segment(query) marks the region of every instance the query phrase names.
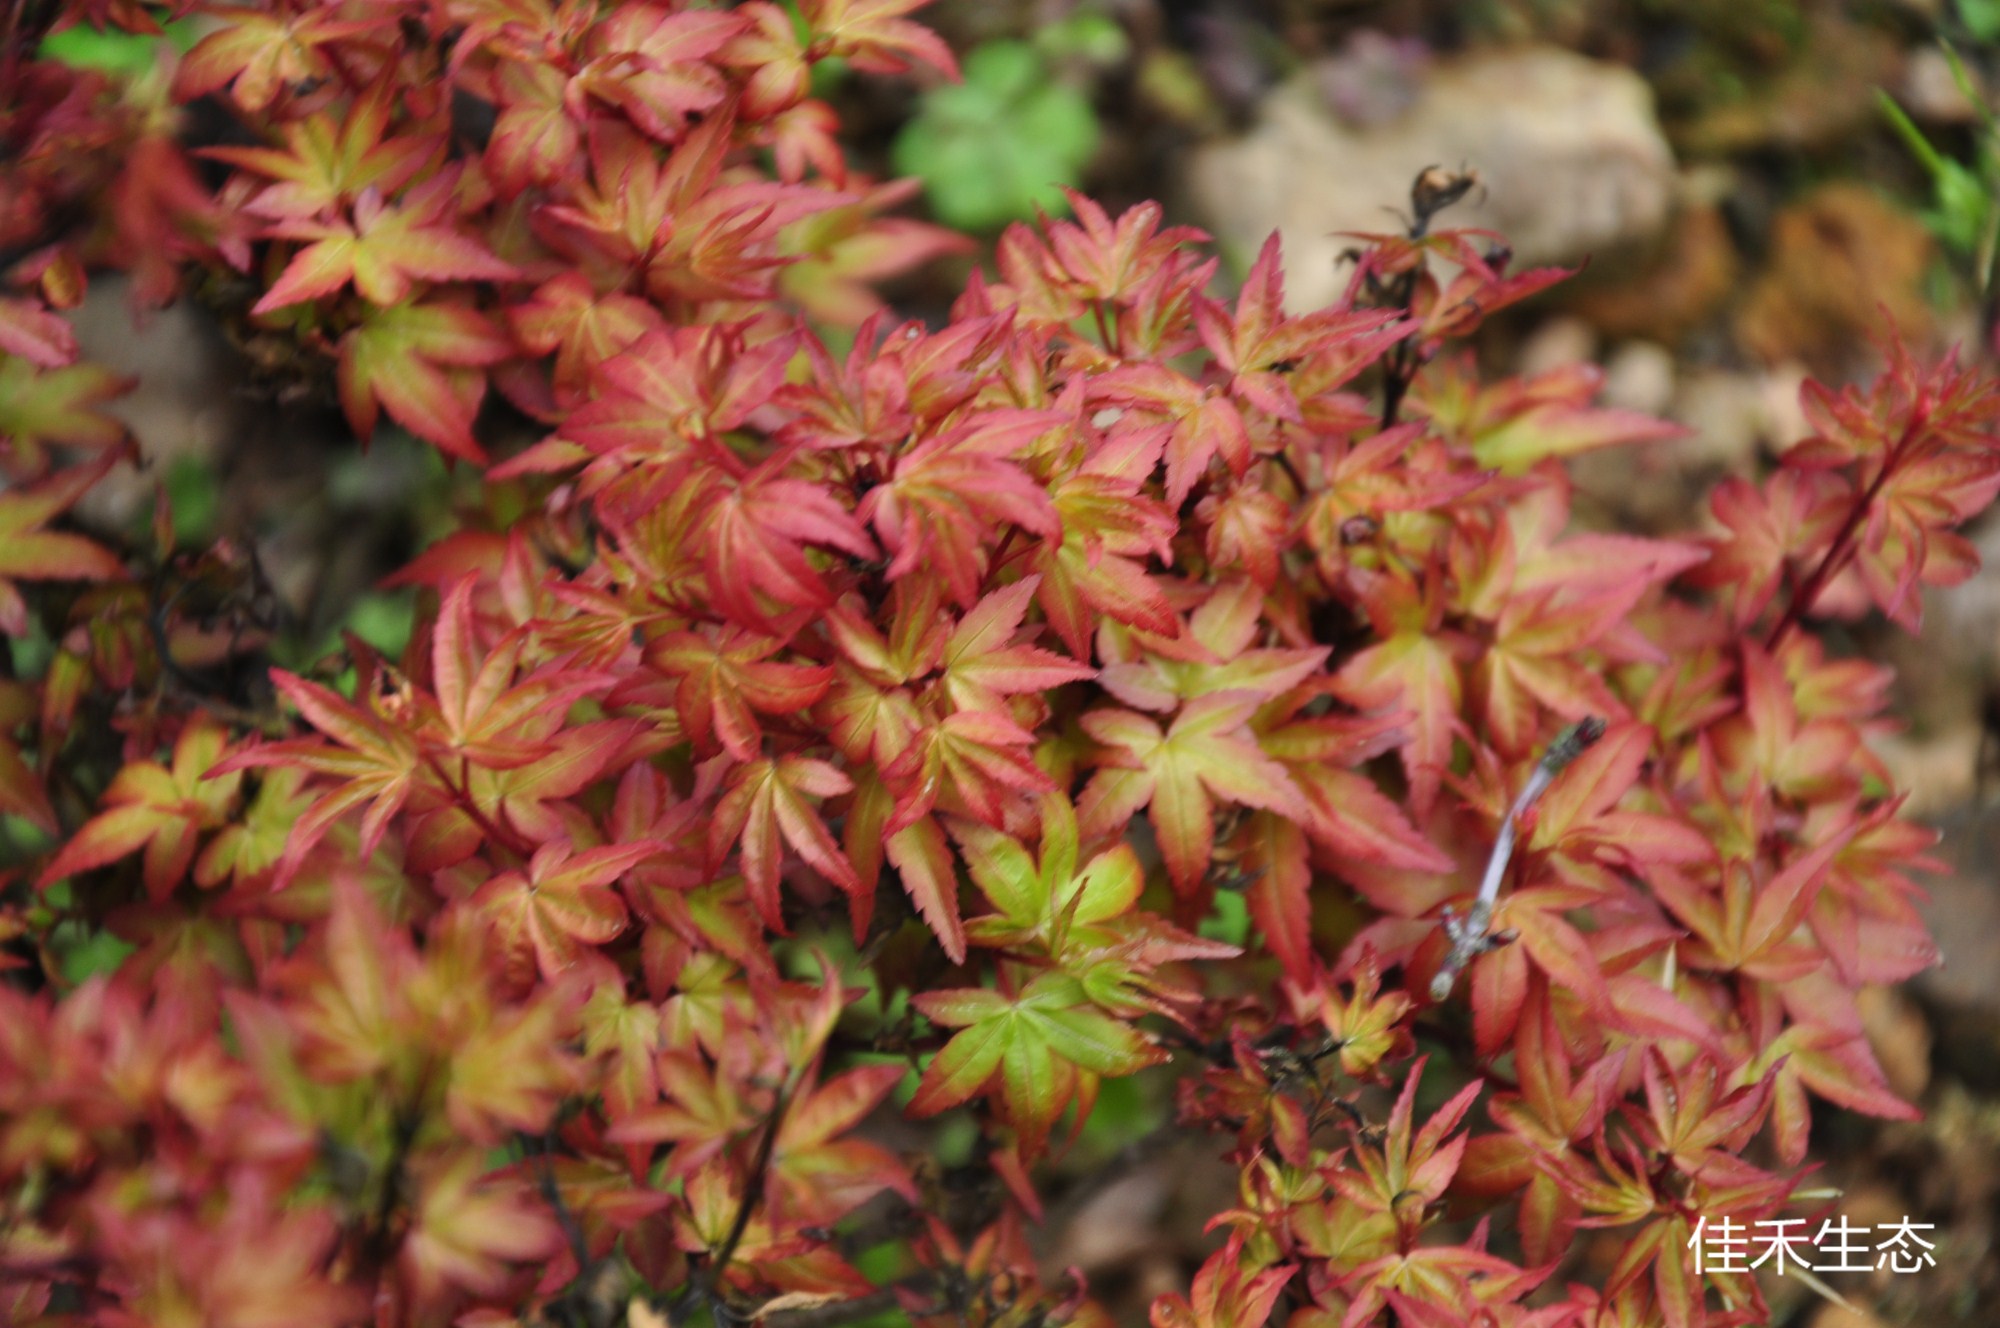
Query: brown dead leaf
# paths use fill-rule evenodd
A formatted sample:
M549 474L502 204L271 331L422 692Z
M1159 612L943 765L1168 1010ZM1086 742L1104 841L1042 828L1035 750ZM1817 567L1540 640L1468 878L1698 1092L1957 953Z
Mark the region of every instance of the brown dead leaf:
M1670 344L1677 343L1716 313L1737 285L1741 264L1720 211L1715 205L1689 205L1677 215L1656 255L1637 273L1578 287L1569 303L1575 311L1609 338L1641 337Z
M1933 255L1933 240L1922 223L1854 182L1836 182L1820 186L1778 214L1770 236L1768 262L1739 310L1736 331L1742 346L1769 365L1798 360L1823 377L1837 378L1853 368L1851 357L1879 333L1884 309L1906 340L1922 345L1931 337L1931 319L1920 289Z
M769 1316L783 1312L813 1309L841 1301L847 1298L836 1293L813 1293L800 1291L783 1294L761 1305L752 1316L754 1322L760 1322Z

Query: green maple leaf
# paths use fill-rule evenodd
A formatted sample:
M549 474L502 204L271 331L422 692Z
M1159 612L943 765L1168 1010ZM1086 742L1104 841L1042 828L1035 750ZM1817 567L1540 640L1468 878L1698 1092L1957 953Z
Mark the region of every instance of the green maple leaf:
M1065 799L1045 800L1043 837L1039 862L1015 839L991 828L967 823L954 827L973 881L1000 912L974 920L967 935L985 944L1012 946L1031 940L1043 943L1054 956L1073 948L1105 947L1118 939L1115 931L1102 925L1130 913L1143 887L1143 870L1132 848L1121 842L1078 867L1078 827Z
M1064 973L1043 973L1016 995L989 989L954 989L915 996L915 1006L937 1024L961 1029L927 1066L908 1110L918 1116L931 1115L967 1101L999 1077L1003 1111L1022 1136L1023 1154L1034 1154L1072 1099L1087 1103L1095 1094L1095 1076L1132 1074L1167 1057L1135 1028L1090 1006L1080 981Z

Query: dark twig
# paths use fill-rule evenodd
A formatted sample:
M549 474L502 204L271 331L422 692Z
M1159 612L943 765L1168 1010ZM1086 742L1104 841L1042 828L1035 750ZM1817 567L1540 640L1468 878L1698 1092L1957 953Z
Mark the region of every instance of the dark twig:
M1306 497L1310 490L1296 466L1283 450L1274 454L1273 459L1289 478L1300 498Z
M762 1134L745 1185L745 1191L730 1228L707 1267L691 1281L669 1314L674 1325L688 1322L706 1306L715 1328L726 1328L737 1316L722 1298L722 1282L758 1207L763 1203L775 1141L796 1082L796 1077L788 1079L779 1089Z
M1457 202L1479 184L1477 174L1469 170L1451 171L1433 164L1419 173L1411 188L1412 217L1405 231L1412 242L1425 238L1436 215ZM1387 430L1397 424L1401 408L1424 360L1417 332L1411 332L1393 346L1383 358L1383 404L1380 427ZM1416 294L1419 275L1425 270L1421 256L1409 269L1384 286L1369 275L1369 285L1381 305L1407 312Z
M579 1281L583 1279L591 1263L586 1238L574 1214L561 1196L552 1163L555 1150L553 1130L536 1139L522 1132L520 1139L523 1149L536 1159L537 1183L539 1191L554 1213L578 1268Z
M378 1275L385 1273L396 1246L391 1231L397 1208L404 1195L407 1162L422 1122L421 1114L406 1108L398 1108L392 1121L390 1154L381 1172L380 1185L361 1243L362 1265Z
M470 789L469 770L462 765L462 777L460 782L455 783L432 752L426 750L421 754L425 764L481 832L487 842L507 849L523 858L532 857L533 847L523 842L519 837L504 830L479 807Z
M791 1084L780 1088L764 1130L746 1183L745 1194L723 1244L717 1252L709 1272L711 1287L719 1287L720 1281L735 1253L757 1208L763 1199L776 1136L789 1101Z

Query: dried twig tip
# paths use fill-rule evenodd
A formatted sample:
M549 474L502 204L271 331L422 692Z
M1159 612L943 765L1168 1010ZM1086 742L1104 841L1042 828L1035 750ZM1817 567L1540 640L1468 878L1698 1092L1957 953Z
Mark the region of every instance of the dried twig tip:
M1542 764L1552 776L1558 774L1601 738L1606 730L1606 722L1602 718L1591 716L1579 721L1563 730L1551 743L1544 755Z
M1469 170L1455 171L1434 165L1428 167L1419 174L1412 186L1411 199L1420 230L1436 214L1463 198L1478 182L1477 174Z
M1555 737L1502 821L1477 898L1464 918L1447 908L1442 922L1452 950L1431 982L1432 1000L1441 1002L1449 996L1457 978L1472 960L1506 941L1488 933L1496 909L1500 884L1515 845L1520 821L1561 772L1606 733L1606 722L1593 715L1569 726Z

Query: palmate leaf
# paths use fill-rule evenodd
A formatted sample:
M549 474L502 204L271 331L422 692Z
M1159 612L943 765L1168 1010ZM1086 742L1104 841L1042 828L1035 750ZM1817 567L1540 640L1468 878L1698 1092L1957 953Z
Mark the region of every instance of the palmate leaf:
M887 1189L915 1204L919 1195L904 1165L885 1147L863 1139L843 1138L886 1100L907 1071L901 1063L864 1065L802 1093L787 1112L775 1142L771 1163L781 1209L795 1220L824 1225L838 1220L875 1194Z
M583 1054L605 1066L600 1082L606 1117L614 1128L657 1100L661 1091L656 1059L665 1046L660 1010L650 1002L629 999L622 982L611 980L598 983L581 1012L584 1035ZM644 1166L644 1149L637 1144L627 1147L628 1163L634 1170Z
M975 600L984 570L980 535L995 537L1006 522L1049 541L1061 537L1061 526L1047 492L1010 458L1061 420L1054 411L994 411L982 422L930 438L900 455L890 478L865 494L856 514L874 527L891 559L886 575L894 581L920 568L941 576L955 599L968 608Z
M211 773L223 775L251 767L290 766L343 781L322 795L293 826L278 871L278 881L286 882L332 825L353 808L363 807L361 853L370 856L387 830L391 818L405 805L417 784L421 760L418 742L403 726L387 716L347 701L336 693L282 669L272 669L272 682L317 731L336 740L294 739L249 746L221 764Z
M1494 916L1495 929L1515 933L1518 943L1474 961L1479 966L1530 963L1544 975L1549 985L1572 996L1589 1017L1606 1025L1614 1020L1613 1006L1599 960L1584 934L1565 918L1568 911L1584 908L1599 897L1595 891L1573 887L1537 886L1514 889L1502 901ZM1519 1012L1518 995L1524 983L1479 983L1476 971L1476 1012L1482 1024L1481 1036L1485 1045L1496 1046L1513 1032ZM1501 990L1515 998L1496 995Z
M407 302L372 310L339 340L338 387L349 423L364 440L373 434L380 408L413 434L464 460L482 464L486 457L473 435L473 424L487 384L482 370L511 357L512 345L486 318L467 306L443 302Z
M109 451L92 465L68 468L39 483L24 487L0 490L0 634L15 637L24 635L28 627L27 605L15 582L23 580L111 580L124 575L124 564L115 554L83 536L41 528L66 511L122 457Z
M538 971L545 980L554 980L577 963L585 948L603 944L622 932L629 917L623 900L611 885L631 868L659 851L661 846L645 840L573 852L567 840L542 844L523 871L505 872L491 879L473 897L473 904L489 922L509 973L521 981Z
M1030 644L1016 644L1025 612L1038 587L1040 579L1032 576L989 594L963 617L943 646L942 673L946 693L960 710L1001 710L1004 696L1046 692L1064 684L1094 677L1094 669Z
M205 778L220 763L228 742L227 734L214 723L194 723L184 730L175 747L171 768L149 760L124 765L104 794L106 809L84 825L45 867L39 881L43 888L66 876L101 866L145 848L144 879L148 894L155 900L167 898L183 880L194 857L200 833L223 824L241 781L240 772Z
M1189 701L1164 733L1156 721L1132 711L1105 709L1088 712L1081 721L1086 732L1107 750L1078 803L1084 835L1094 837L1118 828L1145 806L1177 893L1192 894L1209 868L1213 844L1215 801L1279 813L1297 821L1310 818L1310 811L1285 768L1262 751L1247 724L1264 699L1255 693L1223 692Z
M1078 864L1079 834L1076 814L1059 794L1042 801L1042 841L1038 859L1013 837L983 826L960 823L953 825L973 881L999 912L974 921L969 933L984 944L1012 947L1033 939L1058 958L1071 950L1101 949L1115 942L1116 933L1108 924L1132 912L1144 884L1144 873L1131 845L1119 843Z
M212 888L231 880L239 886L266 881L283 856L293 826L316 799L303 789L308 772L293 766L266 770L261 776L255 798L244 812L230 819L209 842L194 865L194 881L203 888Z
M937 225L889 215L919 190L920 181L907 179L873 187L855 203L797 222L788 233L786 243L800 259L780 272L778 290L815 322L826 326L854 327L888 310L875 286L945 256L973 252L977 246L971 238ZM773 147L781 157L780 178L796 179L781 159L789 148L782 138Z
M1153 1328L1261 1328L1269 1321L1279 1298L1298 1270L1290 1266L1269 1267L1252 1273L1242 1251L1240 1235L1206 1261L1196 1274L1188 1295L1169 1294L1155 1301L1149 1317Z
M1163 439L1156 431L1138 431L1111 438L1074 473L1052 485L1050 491L1062 536L1038 547L1033 568L1041 576L1036 595L1056 633L1075 657L1086 657L1099 615L1170 637L1178 632L1180 623L1162 591L1145 569L1147 557L1169 558L1175 521L1170 509L1144 493L1144 481L1157 464Z
M1342 1323L1358 1328L1379 1314L1385 1306L1393 1307L1398 1323L1413 1328L1466 1328L1492 1318L1486 1307L1489 1303L1510 1304L1545 1279L1547 1271L1523 1270L1504 1259L1469 1245L1441 1245L1381 1256L1358 1266L1351 1277L1359 1292Z
M584 125L574 113L567 70L549 62L512 59L502 62L494 82L496 116L482 164L504 197L512 199L531 185L552 183L573 167L583 143Z
M591 58L574 80L573 88L620 108L633 123L654 139L671 142L689 116L708 111L724 99L728 88L710 59L745 27L738 14L706 12L669 13L655 5L631 5L612 12L593 30L587 51Z
M1481 653L1472 675L1476 700L1485 713L1487 738L1504 754L1523 757L1536 743L1543 707L1572 722L1587 715L1620 718L1625 708L1604 681L1594 659L1600 653L1613 659L1658 658L1658 648L1631 630L1629 619L1655 586L1670 581L1706 559L1706 551L1696 544L1591 533L1560 539L1570 515L1567 488L1552 488L1516 503L1486 552L1486 564L1467 578L1471 611L1491 623L1492 640Z
M478 850L495 826L513 832L528 843L539 844L576 833L566 814L566 801L625 762L643 759L664 744L659 730L639 719L611 719L566 726L559 715L548 715L519 734L519 745L537 755L527 764L500 768L468 763L464 771L471 809L454 799L416 819L405 844L413 864L433 871L455 864Z
M1468 1084L1444 1104L1419 1129L1414 1124L1415 1094L1427 1060L1421 1056L1411 1067L1390 1116L1379 1150L1369 1148L1356 1151L1360 1175L1341 1182L1342 1192L1365 1208L1394 1216L1416 1210L1441 1196L1454 1176L1467 1143L1466 1134L1447 1138L1465 1117L1483 1086L1477 1082Z
M1600 864L1611 864L1644 875L1656 865L1684 865L1712 860L1715 850L1707 838L1684 818L1658 813L1619 809L1629 794L1642 787L1638 782L1654 749L1655 735L1646 725L1615 724L1571 765L1537 805L1536 821L1527 843L1530 851L1548 851L1559 876L1602 883L1611 879Z
M1737 628L1748 628L1770 604L1789 568L1826 545L1845 516L1847 492L1835 478L1821 473L1784 469L1759 486L1739 476L1725 478L1709 493L1709 506L1723 533L1709 536L1710 561L1686 574L1686 582L1720 592L1732 607L1732 617Z
M899 758L883 769L883 778L897 795L896 812L890 823L892 830L911 823L939 806L989 825L1003 825L1010 808L1025 808L1028 796L1054 790L1055 784L1031 759L1036 736L1007 715L991 711L965 709L921 731Z
M326 53L320 48L359 36L391 20L386 13L361 20L343 19L335 8L313 9L285 18L249 7L217 7L210 11L222 23L183 57L174 81L174 94L181 100L191 100L228 86L237 104L247 111L261 111L293 85L329 77L333 72Z
M778 889L780 863L786 846L825 878L851 896L862 888L855 870L808 799L833 797L853 790L849 777L824 761L797 756L753 760L738 767L715 810L708 837L709 861L719 865L734 848L755 907L771 931L785 931Z
M739 1092L731 1076L720 1075L680 1036L669 1030L667 1048L656 1057L655 1067L661 1098L617 1123L608 1134L609 1141L627 1146L672 1143L676 1146L667 1163L670 1175L685 1175L697 1171L756 1121L755 1103Z
M583 402L592 373L647 335L661 330L661 317L651 303L619 291L600 292L582 272L565 271L543 283L528 300L508 310L511 329L526 349L539 356L554 352L553 386L559 403Z
M1768 1074L1772 1079L1771 1131L1780 1156L1788 1166L1802 1165L1807 1154L1812 1121L1806 1091L1850 1110L1889 1120L1915 1120L1922 1114L1891 1090L1867 1038L1857 1032L1801 1022L1788 1027L1737 1073L1738 1082L1756 1083Z
M1303 417L1294 389L1279 368L1359 340L1377 354L1388 343L1365 337L1394 321L1394 311L1329 309L1289 318L1283 310L1283 281L1279 236L1274 232L1265 242L1246 279L1233 317L1212 301L1196 305L1196 321L1203 341L1220 369L1228 374L1231 396L1273 418L1296 421Z
M298 253L251 311L260 314L327 295L351 283L362 298L381 307L403 302L417 280L510 279L519 273L454 224L447 215L453 200L454 175L443 172L410 193L398 207L391 207L373 186L363 191L354 203L352 221L281 220L268 229L275 237L313 241Z
M1669 910L1695 933L1694 961L1702 966L1780 982L1806 975L1823 962L1823 955L1798 934L1833 861L1855 831L1849 827L1774 870L1757 870L1749 863L1734 861L1722 865L1719 888L1664 867L1654 876L1654 885Z
M967 1101L997 1077L1001 1088L1000 1105L1022 1135L1023 1155L1037 1154L1051 1127L1080 1093L1094 1094L1094 1076L1124 1076L1165 1060L1167 1054L1134 1028L1093 1008L1076 978L1060 973L1043 973L1014 996L986 988L928 992L913 998L917 1008L935 1023L960 1030L928 1065L908 1109L917 1116L931 1115Z
M1119 368L1099 378L1093 386L1104 401L1127 412L1126 418L1136 423L1150 421L1167 431L1164 452L1167 502L1178 507L1219 456L1234 476L1241 478L1252 460L1250 435L1237 405L1227 397L1218 395L1164 365L1138 364Z
M401 1244L399 1262L420 1306L448 1302L455 1288L498 1290L514 1274L511 1265L552 1257L562 1246L562 1233L549 1207L521 1180L488 1174L477 1151L464 1150L433 1158L412 1181L417 1194L411 1227Z
M1273 698L1298 686L1318 672L1330 653L1324 648L1279 649L1255 646L1263 627L1265 596L1256 582L1244 578L1225 581L1188 617L1185 632L1168 639L1140 629L1122 629L1111 623L1099 631L1099 654L1106 661L1102 676L1103 688L1125 704L1144 710L1169 713L1181 703L1206 694L1240 691Z
M371 188L387 193L403 187L430 160L442 155L445 144L439 135L386 136L397 101L393 85L383 81L368 91L340 119L323 112L283 126L284 148L223 146L205 149L199 154L241 167L273 180L247 203L245 211L271 218L314 218Z
M1592 403L1602 385L1602 372L1591 364L1564 366L1530 378L1496 384L1451 404L1438 424L1447 431L1465 439L1479 463L1514 475L1549 457L1566 457L1592 449L1665 441L1686 435L1687 429L1634 411L1593 407Z
M826 610L835 598L806 555L808 545L837 549L861 560L875 557L875 546L859 523L823 487L783 476L782 458L777 457L717 496L708 507L702 529L704 574L718 609L738 624L757 627L774 621L776 610L803 608Z
M535 731L566 715L577 700L610 687L612 675L581 670L544 667L517 678L525 638L521 631L510 632L483 659L478 655L472 604L474 581L463 578L448 590L431 636L431 675L441 733L423 735L454 763L462 760L490 770L510 770L532 765L549 753L550 747Z
M793 261L783 248L784 228L808 216L857 201L854 194L747 179L719 178L732 142L734 124L727 102L685 135L662 166L653 167L654 149L648 140L627 141L617 168L597 171L600 181L610 181L610 210L617 229L637 240L635 256L645 262L648 290L659 300L769 299L779 269Z
M738 428L783 385L785 368L798 348L793 335L750 337L756 329L743 323L648 331L616 354L606 355L592 380L597 391L564 421L561 437L595 454L629 464L664 461L687 452L689 445ZM553 282L536 295L536 303L558 309L526 325L543 340L570 320L592 319L588 329L579 321L569 323L567 346L586 333L593 342L625 337L643 309L657 322L650 305L612 294L584 305L585 291L553 289ZM557 370L560 385L564 362L559 354Z
M869 72L900 73L918 63L927 64L950 78L959 71L950 49L936 33L904 16L923 6L928 0L804 0L799 11L816 39L826 43L830 53L849 60L855 67Z
M1403 763L1410 779L1412 812L1422 817L1433 803L1450 756L1454 724L1464 689L1457 652L1451 643L1418 630L1405 630L1363 650L1343 665L1336 677L1339 695L1360 707L1397 709L1412 714L1412 739L1402 750Z
M1074 212L1074 220L1054 220L1046 226L1048 249L1066 272L1096 298L1122 303L1139 299L1139 293L1160 270L1182 257L1185 245L1210 238L1194 226L1160 227L1166 211L1157 201L1145 200L1129 208L1113 219L1100 204L1077 190L1065 193Z
M736 630L708 633L672 632L647 644L645 661L674 680L674 707L699 757L711 756L719 748L739 760L750 760L760 749L763 734L754 713L778 715L804 710L825 695L835 674L833 668L770 660L785 645L781 640Z
M406 1078L415 1062L403 1054L426 1036L413 1004L424 963L407 928L391 921L355 877L334 880L329 912L317 946L280 973L280 992L293 998L289 1021L310 1073L340 1081L366 1078L385 1071Z

